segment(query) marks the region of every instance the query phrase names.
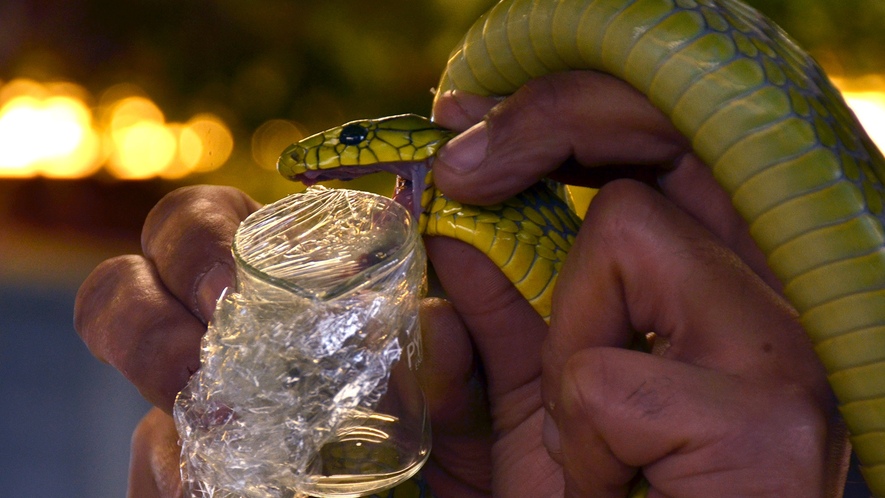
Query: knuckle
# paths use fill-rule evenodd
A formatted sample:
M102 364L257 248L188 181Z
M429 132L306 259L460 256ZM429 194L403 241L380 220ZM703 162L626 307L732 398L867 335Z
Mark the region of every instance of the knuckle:
M80 287L75 299L74 314L74 327L91 351L102 360L106 360L102 350L105 345L108 328L117 322L117 313L120 307L119 297L132 277L135 267L142 263L142 258L135 255L127 255L111 258L101 263L93 270Z
M592 418L592 414L598 413L598 408L608 404L607 396L603 388L610 371L606 356L593 349L586 349L570 357L563 366L561 390L561 406L558 407L567 418L577 420Z
M650 225L654 226L659 215L661 199L651 188L637 181L619 178L605 185L594 198L587 213L587 223L595 228L592 232L605 240L613 247L637 247L647 242Z
M232 187L206 186L190 186L177 189L160 200L147 216L142 233L142 246L146 254L150 257L167 249L169 244L190 233L220 235L229 238L243 219L259 207L257 203L240 191Z
M487 115L491 139L493 143L499 140L506 141L511 137L524 139L523 129L528 128L535 130L540 129L558 121L556 118L562 110L563 92L556 79L548 77L542 77L530 80L515 93L501 104L493 108Z
M202 195L191 199L187 203L179 205L176 213L166 216L161 223L153 225L144 232L142 241L145 254L154 264L160 277L167 288L191 309L196 309L196 291L200 278L215 266L224 265L230 268L234 266L231 251L231 244L239 223L246 215L246 210L241 211L224 209L225 204Z
M133 383L146 399L159 406L170 407L175 395L198 365L199 341L204 329L201 323L164 290L149 262L137 255L115 257L100 264L86 280L78 293L75 305L75 327L93 355L114 367Z
M181 211L181 209L191 203L196 198L201 198L206 187L200 186L185 186L177 189L167 194L158 201L148 214L146 218L142 233L143 239L152 235L154 231L163 227L166 223L169 217Z

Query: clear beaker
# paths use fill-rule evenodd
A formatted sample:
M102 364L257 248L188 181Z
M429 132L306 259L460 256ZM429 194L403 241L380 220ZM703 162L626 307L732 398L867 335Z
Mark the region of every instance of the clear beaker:
M237 267L237 289L221 298L203 343L200 368L176 401L176 420L182 439L182 465L186 483L199 496L361 496L387 489L413 476L429 457L430 431L426 402L415 376L422 354L417 312L424 289L426 259L416 224L406 209L387 197L363 192L315 187L262 208L242 223L232 247Z

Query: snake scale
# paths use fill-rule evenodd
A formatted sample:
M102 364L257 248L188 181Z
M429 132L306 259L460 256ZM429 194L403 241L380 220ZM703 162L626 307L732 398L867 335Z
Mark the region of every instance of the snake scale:
M883 224L885 161L817 63L769 19L737 0L503 0L478 19L452 53L439 85L437 95L456 89L482 95L508 95L532 78L557 71L584 69L603 71L631 83L672 120L732 199L784 288L829 375L866 480L875 496L885 496L885 230ZM289 147L280 158L279 169L284 176L310 183L328 178L355 176L354 170L391 169L408 179L402 192L412 191L424 234L443 234L467 241L490 255L543 316L549 315L549 298L555 277L577 228L577 221L543 185L492 208L459 205L433 188L429 165L436 150L453 135L424 119L409 115L356 122L307 138Z

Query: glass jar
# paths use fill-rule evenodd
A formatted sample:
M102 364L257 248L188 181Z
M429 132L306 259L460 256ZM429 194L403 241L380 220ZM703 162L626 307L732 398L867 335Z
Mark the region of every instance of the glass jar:
M175 404L175 417L182 440L182 466L186 484L198 496L361 496L387 489L413 476L426 461L430 448L430 431L426 402L416 378L422 352L417 309L424 290L426 259L416 224L406 209L387 197L363 192L315 187L262 208L243 222L234 239L233 251L237 269L237 289L222 296L202 345L201 366Z

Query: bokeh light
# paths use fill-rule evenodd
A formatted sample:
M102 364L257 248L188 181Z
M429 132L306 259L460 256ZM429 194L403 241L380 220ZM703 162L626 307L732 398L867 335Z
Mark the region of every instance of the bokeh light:
M105 91L96 107L90 107L91 96L81 87L71 83L40 83L25 79L15 79L0 87L0 177L25 178L40 176L51 178L80 178L95 174L103 167L113 177L126 180L140 180L158 177L175 181L192 174L210 172L224 165L234 152L234 136L227 124L216 115L205 113L195 114L186 122L167 122L164 112L136 86L130 84L116 85ZM855 80L833 80L873 140L881 148L885 148L885 77L874 76ZM251 157L263 169L273 170L280 151L305 135L303 125L289 120L271 119L257 127L251 137Z
M217 116L207 113L203 113L195 116L185 124L181 131L179 143L179 157L189 172L207 172L218 168L224 164L232 154L234 146L234 138L228 126Z
M46 91L26 92L31 94L17 95L23 90L34 88L26 84L17 83L14 91L6 93L7 98L0 108L0 176L17 177L30 177L37 176L77 178L90 175L99 167L99 140L93 130L91 113L83 102L72 97L59 95L49 96Z
M837 77L832 78L834 85L838 88L846 102L860 122L871 139L879 149L885 152L885 76L879 75L868 75L863 77L850 79Z
M0 86L0 177L25 178L40 176L51 178L80 178L94 174L103 166L115 179L138 180L156 177L176 179L195 173L206 172L219 168L230 158L234 147L234 138L228 126L219 118L211 114L197 114L186 123L167 122L161 109L132 85L121 85L110 89L102 99L106 101L96 113L104 118L96 120L88 103L90 97L81 87L68 83L42 84L31 80L17 79Z
M154 103L143 97L128 97L116 103L111 110L110 125L107 131L112 150L108 163L109 171L120 179L144 179L158 176L171 164L176 152L176 137L165 125L165 119L162 113Z
M852 109L859 120L863 125L870 137L880 150L885 151L885 92L873 91L867 91L863 92L845 92L844 95L846 101Z
M303 138L305 134L301 126L291 121L276 119L263 123L252 135L252 156L254 161L263 168L270 170L275 170L278 157L283 150L291 144Z

